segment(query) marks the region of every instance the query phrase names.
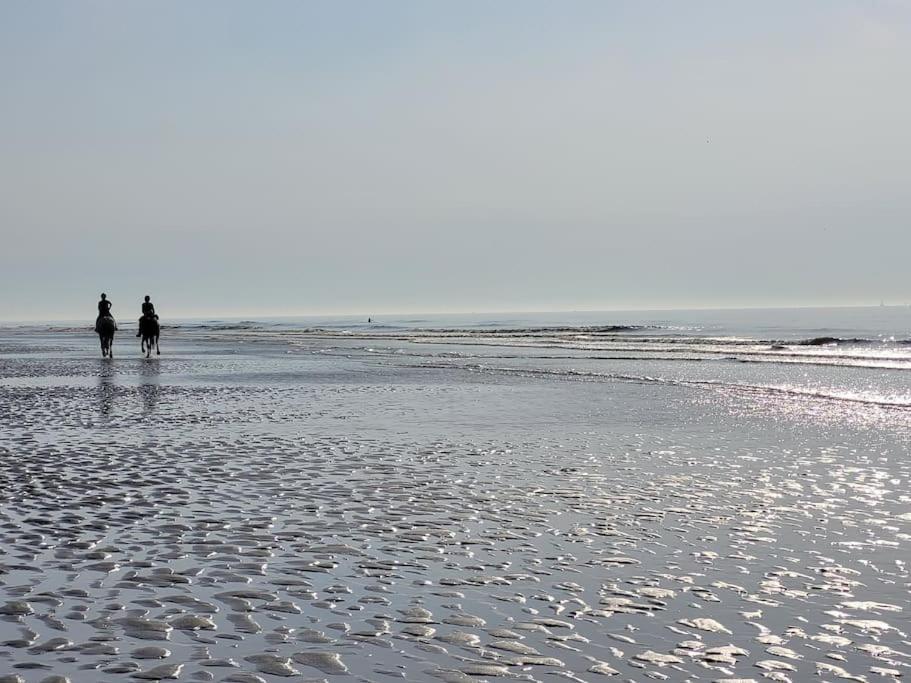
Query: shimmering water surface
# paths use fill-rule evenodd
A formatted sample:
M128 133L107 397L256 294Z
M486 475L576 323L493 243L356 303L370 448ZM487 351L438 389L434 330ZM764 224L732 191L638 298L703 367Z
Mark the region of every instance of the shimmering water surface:
M0 681L260 680L473 681L514 678L530 681L898 680L911 666L911 491L911 382L911 327L906 309L856 311L536 317L362 321L194 321L164 328L161 358L141 359L132 335L117 336L114 360L102 360L90 333L67 325L5 327L0 336Z

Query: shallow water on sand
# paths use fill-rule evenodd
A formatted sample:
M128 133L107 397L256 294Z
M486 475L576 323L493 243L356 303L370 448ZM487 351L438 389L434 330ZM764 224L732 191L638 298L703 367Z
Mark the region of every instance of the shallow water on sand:
M907 425L875 406L832 406L807 396L779 400L677 384L565 381L524 373L483 374L453 367L419 367L354 351L322 353L318 343L290 354L280 344L238 345L186 338L148 362L122 352L112 363L90 357L90 346L37 337L0 349L0 681L225 680L477 681L504 678L531 680L896 680L910 671L911 504Z

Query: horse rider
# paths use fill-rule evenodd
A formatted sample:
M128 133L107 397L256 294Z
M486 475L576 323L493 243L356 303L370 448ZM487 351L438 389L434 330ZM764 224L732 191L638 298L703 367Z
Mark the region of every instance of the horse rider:
M147 318L158 320L158 316L155 312L154 304L150 300L150 296L146 295L142 304L142 316L139 320L139 328L136 337L140 337L142 333L143 320Z
M111 311L112 303L107 298L106 294L102 293L100 296L100 300L98 303L98 314L95 325L95 331L98 332L100 322L103 317L113 317Z

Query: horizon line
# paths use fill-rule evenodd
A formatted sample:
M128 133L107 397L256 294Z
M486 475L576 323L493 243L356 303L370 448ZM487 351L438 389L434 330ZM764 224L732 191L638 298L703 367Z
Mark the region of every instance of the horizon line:
M528 315L581 313L590 314L690 312L725 311L798 310L813 309L892 308L911 307L911 303L875 304L821 304L718 306L687 306L663 308L562 308L546 309L542 308L514 309L466 309L447 311L429 311L423 310L389 311L377 313L361 312L348 313L340 312L307 313L271 312L266 311L254 312L209 313L205 315L181 314L167 318L176 321L225 319L255 321L257 317L270 319L285 318L330 318L334 317L355 318L370 318L414 316L505 315ZM91 321L91 315L84 318L33 318L29 319L0 317L0 323L9 324L59 323L72 323L87 320Z

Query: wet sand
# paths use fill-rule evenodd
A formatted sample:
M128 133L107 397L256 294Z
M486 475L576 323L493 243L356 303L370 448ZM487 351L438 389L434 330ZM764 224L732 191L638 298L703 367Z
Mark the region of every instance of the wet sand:
M205 339L163 340L163 357L145 361L129 346L111 363L91 356L94 346L39 337L0 343L0 682L177 680L202 681L357 680L361 681L614 680L726 681L897 680L910 672L911 460L906 426L865 418L852 421L814 400L759 406L748 397L645 384L555 381L539 377L478 375L454 369L380 361L352 350L233 344Z

